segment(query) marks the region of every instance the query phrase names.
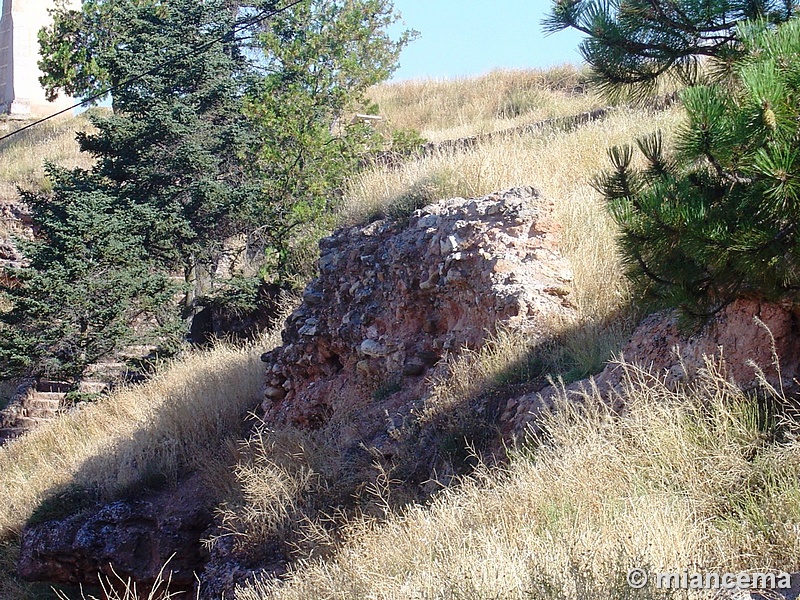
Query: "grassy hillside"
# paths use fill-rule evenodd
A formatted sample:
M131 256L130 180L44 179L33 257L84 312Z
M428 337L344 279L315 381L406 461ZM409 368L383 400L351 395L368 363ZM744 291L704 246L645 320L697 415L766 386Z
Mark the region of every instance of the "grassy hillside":
M629 286L622 274L615 243L616 230L591 183L594 176L608 165L607 148L662 128L668 141L679 121L681 113L676 109L655 112L621 107L610 110L607 117L576 128L546 127L530 133L514 133L482 141L468 150L446 150L423 156L413 156L398 167L376 165L352 177L340 215L344 223L359 223L377 216L401 214L445 197L475 197L516 186L531 185L554 202L558 220L563 224L562 249L573 265L573 298L579 308L581 328L575 323L554 324L554 328L573 331L573 338L565 340L575 369L581 375L597 371L626 334L624 314L630 306ZM383 99L381 106L397 106L396 113L386 109L388 122L408 123L427 115L420 107L435 101L442 106L464 97L468 113L498 115L516 83L528 82L545 101L533 103L512 120L516 124L537 122L540 118L573 114L602 107L601 99L581 89L581 72L566 67L546 72L496 72L474 80L426 81L384 85L376 89L375 96ZM459 135L510 129L508 120L494 120L488 130L479 122L476 127L462 130ZM450 129L449 113L434 112L427 116L429 127ZM410 89L426 89L431 98L406 99L410 107L403 103ZM486 93L482 98L476 90Z
M661 382L629 367L626 398L630 408L622 419L612 418L600 397L587 395L585 407L565 403L547 422L548 444L522 448L505 469L480 467L473 476L437 495L431 506L419 506L391 515L385 523L365 520L352 526L348 539L331 559L300 562L286 581L266 581L240 588L237 600L329 598L368 598L381 599L432 598L453 600L524 599L612 600L687 597L667 590L633 590L625 581L629 568L642 568L650 573L696 571L733 572L776 569L795 570L800 566L796 530L800 517L800 444L776 445L769 440L774 430L759 420L757 406L713 371L680 393L670 392Z
M593 108L598 100L586 91L586 75L569 65L544 71L530 70L499 70L477 78L446 80L415 80L378 86L372 89L369 96L378 106L387 126L396 129L415 129L427 140L436 142L496 131L528 124L545 119L576 114Z
M280 339L275 335L261 339L258 345L239 348L220 346L210 351L197 353L163 366L161 374L145 385L123 390L43 426L0 449L0 565L11 562L16 552L16 540L21 527L30 519L46 519L68 514L99 498L111 499L130 495L147 483L170 484L186 469L203 471L211 488L219 491L221 500L236 482L227 467L233 463L235 443L242 434L244 417L259 404L263 365L259 359L262 348L276 345ZM0 569L0 599L35 598L34 589L16 580L12 568Z
M44 166L46 161L68 168L77 167L89 168L92 161L91 157L80 153L75 134L79 131L88 131L91 126L85 116L75 116L55 119L19 133L0 143L0 201L17 199L17 186L26 189L47 189L48 183L45 174ZM26 122L5 121L0 124L0 135L6 135L24 126Z
M504 467L479 467L473 476L437 494L429 505L396 510L389 498L403 489L387 472L336 490L344 499L358 492L372 496L376 510L355 519L318 506L309 512L295 562L286 580L256 583L238 591L239 600L278 598L440 598L444 599L525 598L605 599L663 597L633 593L624 580L629 566L654 570L800 568L796 531L800 518L800 445L773 441L794 439L787 425L763 420L755 404L713 372L678 394L635 369L629 369L627 399L631 408L623 419L612 419L590 395L584 407L566 406L547 423L548 442L520 446ZM108 499L129 492L155 472L173 479L186 467L203 471L222 496L237 498L220 514L242 545L254 545L288 516L302 515L309 496L327 498L328 441L296 431L260 431L233 452L243 413L255 407L263 374L258 354L280 342L272 336L249 348L218 347L163 366L160 375L143 387L121 391L0 449L0 598L34 598L34 592L10 574L19 531L26 521L73 509L83 491ZM470 149L411 157L399 167L373 166L351 178L337 222L352 223L408 211L443 197L480 195L514 186L531 185L553 200L563 228L563 250L573 263L577 322L552 324L565 333L551 361L552 373L579 376L598 370L627 335L634 309L615 247L616 231L590 182L606 162L606 149L661 127L669 136L681 119L678 108L658 112L617 108L605 118L576 128L546 127L531 133L492 138ZM493 131L588 110L603 104L585 91L581 72L564 68L545 72L497 72L475 80L427 81L382 85L372 92L388 127L418 130L426 139L437 140ZM486 385L526 350L523 339L501 334L493 343L453 364L450 378L439 383L435 397L444 403ZM334 536L329 522L340 524Z

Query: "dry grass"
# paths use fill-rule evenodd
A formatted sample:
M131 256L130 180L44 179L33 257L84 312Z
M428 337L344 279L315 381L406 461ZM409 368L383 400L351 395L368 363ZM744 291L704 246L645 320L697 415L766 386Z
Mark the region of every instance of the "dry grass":
M505 471L482 469L459 486L441 491L430 507L415 507L393 516L382 526L368 520L353 527L350 539L331 560L302 562L285 582L268 581L238 589L237 600L326 598L419 599L552 598L577 599L663 598L665 593L648 587L638 593L628 587L624 577L631 566L657 571L797 569L800 542L796 532L800 521L800 443L777 444L769 438L778 428L767 425L758 405L710 368L691 388L673 393L656 379L628 366L626 413L620 419L609 412L601 399L589 393L582 404L565 402L547 421L548 441L525 454L520 452Z
M355 177L350 183L342 213L344 222L359 222L373 215L390 212L399 204L410 208L450 197L475 197L516 186L533 186L555 204L556 217L563 225L562 250L572 264L574 280L573 299L584 318L602 319L615 312L628 301L628 286L623 276L616 247L616 228L605 210L599 195L590 185L592 178L608 165L607 149L611 146L631 142L634 138L661 128L669 134L680 120L680 113L676 110L654 113L643 111L620 109L606 119L588 124L572 131L547 130L535 135L515 136L486 142L465 152L452 151L411 160L399 167L374 167Z
M414 129L431 141L440 141L497 131L553 117L573 115L600 106L600 100L585 92L586 77L582 71L569 65L548 70L498 70L477 78L437 80L417 80L379 85L370 90L368 96L377 103L385 120L381 127L389 129Z
M458 413L470 410L469 399L512 382L543 376L543 372L569 372L579 377L599 369L627 335L626 323L617 318L630 302L628 287L622 275L615 245L616 230L589 181L607 164L606 148L659 128L670 130L679 118L677 111L654 114L642 111L619 110L608 119L570 131L545 130L535 135L509 137L486 142L465 152L443 152L439 155L413 159L398 167L376 167L352 179L342 219L353 224L377 214L401 214L423 204L452 196L476 196L515 186L532 185L554 202L557 219L564 224L562 247L574 266L573 298L580 316L576 321L553 323L554 340L536 348L519 333L501 331L483 347L452 361L447 376L434 383L434 391L421 411L422 424L435 421L445 414L458 421ZM314 521L321 515L308 510L307 499L318 494L317 486L327 486L337 477L314 464L311 439L295 440L294 452L273 441L283 437L280 432L270 432L269 445L261 437L250 441L259 448L238 470L244 501L222 513L232 535L237 536L243 547L254 547L284 527L287 522L305 521L302 528L295 527L292 535L311 536L306 552L296 554L293 558L314 554L313 545L326 552L337 544L326 529ZM405 494L403 481L393 481L391 466L389 472L373 471L362 483L371 489L377 504L387 507L383 514L392 513L393 495ZM340 589L312 590L308 588L297 597L425 597L451 597L424 592L406 596L407 589L381 596L377 587L357 591L347 587ZM363 560L380 560L364 552ZM504 597L495 590L494 596L477 595L473 597ZM459 438L462 442L467 432L464 428Z
M257 347L235 348L221 345L209 351L195 353L170 365L150 382L123 390L45 425L0 449L0 533L4 537L16 534L45 498L69 485L94 490L106 499L134 486L144 477L159 473L174 481L184 467L199 468L208 455L217 452L225 440L241 431L243 415L258 404L263 368L258 355L264 344Z
M102 600L174 600L179 597L185 600L186 596L184 592L170 592L169 587L171 583L171 575L168 568L170 563L167 562L158 574L155 580L146 593L139 590L135 582L130 579L126 579L117 574L112 567L113 577L99 577ZM81 591L80 600L101 600L96 596ZM72 600L67 594L59 590L55 590L55 595L58 600ZM199 599L199 592L197 598Z
M277 327L249 345L237 347L221 343L209 350L193 352L161 366L157 375L147 383L122 389L40 427L0 448L0 598L32 600L52 596L39 585L31 586L15 578L13 565L18 551L18 536L26 521L61 517L81 509L82 503L108 500L137 493L149 484L168 485L177 482L188 470L201 473L208 486L222 498L232 493L235 481L230 468L237 458L236 441L244 435L245 416L260 404L263 379L262 351L280 344L280 331ZM119 598L137 598L134 581ZM155 594L153 598L169 598L173 596Z
M52 120L20 133L0 143L0 200L12 200L18 198L17 186L27 189L48 190L49 183L45 176L44 165L46 161L68 168L78 167L89 168L94 162L90 156L80 153L75 136L76 132L89 130L92 126L84 116L78 116ZM4 135L24 125L13 121L5 121L0 133Z
M766 532L777 523L797 523L800 493L792 482L800 453L792 445L768 448L751 419L753 405L712 375L694 389L675 396L656 381L630 386L630 410L622 420L609 417L596 398L588 398L583 409L569 404L549 422L550 442L531 457L520 455L504 470L479 469L475 476L438 495L431 506L400 511L402 486L382 462L346 468L334 432L257 431L239 450L238 487L220 512L224 535L236 535L240 549L251 549L290 532L297 547L295 572L286 584L266 582L238 591L240 600L271 598L617 598L626 566L684 565L692 561L737 567L735 548L753 550L776 567L789 567L798 541L779 546ZM240 430L243 411L255 407L263 370L256 350L220 347L173 364L146 386L125 390L36 431L0 450L0 533L11 540L46 499L72 485L110 499L156 473L174 481L184 467L201 468L222 487L230 485L229 441ZM658 128L671 131L679 120L677 110L658 114L620 109L606 119L568 132L552 129L485 142L470 150L414 159L397 168L374 167L351 180L342 219L351 222L453 196L477 196L514 186L531 185L555 203L556 217L564 225L562 249L574 266L573 298L580 315L576 322L554 324L561 354L566 349L582 373L597 368L625 334L624 326L609 325L631 302L615 245L616 231L590 181L607 164L606 149ZM478 80L387 85L372 90L391 128L416 128L432 140L497 130L592 108L597 101L580 93L583 75L567 68L548 72L497 72ZM529 348L515 335L501 333L488 346L451 365L449 378L440 381L428 409L434 412L503 382L510 369L530 358ZM735 507L735 491L741 486L770 486L769 506L754 494ZM342 528L348 507L361 516ZM337 551L327 563L307 557ZM0 592L17 584L0 578ZM14 553L0 549L0 564ZM756 466L776 478L760 478Z

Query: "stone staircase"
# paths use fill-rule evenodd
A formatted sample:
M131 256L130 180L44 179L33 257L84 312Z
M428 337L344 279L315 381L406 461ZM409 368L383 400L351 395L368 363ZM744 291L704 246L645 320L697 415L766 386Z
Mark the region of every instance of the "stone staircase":
M19 436L43 423L54 419L63 408L64 400L67 392L71 387L70 383L45 380L26 381L19 385L9 404L0 414L0 444Z
M120 383L139 379L141 374L130 372L127 363L119 359L143 358L151 352L154 347L146 346L132 346L122 350L117 358L90 365L86 370L83 379L75 386L74 382L59 381L43 379L33 380L25 380L19 384L7 407L0 411L0 446L40 425L56 418L60 414L71 408L65 400L67 393L72 390L87 394L98 394L108 391Z

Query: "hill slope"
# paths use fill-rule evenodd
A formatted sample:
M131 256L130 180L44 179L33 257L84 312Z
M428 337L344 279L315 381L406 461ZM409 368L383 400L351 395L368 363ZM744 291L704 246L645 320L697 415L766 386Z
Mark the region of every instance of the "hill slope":
M334 482L325 479L335 442L318 433L260 428L237 447L242 413L257 406L263 376L257 354L278 344L273 337L257 348L203 351L171 365L149 386L120 392L0 449L0 487L6 495L0 526L5 544L0 563L12 561L24 522L84 509L87 490L91 501L134 496L155 479L172 485L186 469L196 471L220 492L219 522L228 529L216 544L253 545L258 560L269 563L263 539L273 540L287 515L307 517L288 540L295 547L282 580L241 583L236 598L587 598L663 597L648 587L637 596L624 582L628 567L656 570L798 568L796 524L800 522L797 445L775 444L758 412L758 406L713 372L678 393L630 367L626 416L613 420L598 397L590 392L582 409L570 404L547 421L548 444L533 442L514 451L505 467L479 465L472 476L434 496L430 504L403 508L403 483L378 469L360 481ZM361 223L386 215L401 219L421 205L454 196L473 197L512 187L533 186L552 202L562 229L562 250L574 269L571 293L577 312L547 359L549 373L576 378L599 370L628 336L635 312L615 248L615 230L590 182L606 163L606 149L661 127L669 134L679 122L681 112L614 108L603 118L573 128L556 125L485 139L471 146L411 156L399 165L374 165L351 178L339 219L342 224ZM501 130L600 107L600 101L583 92L580 73L565 69L544 73L498 73L473 81L425 82L380 86L373 95L390 127L416 129L430 141ZM527 352L524 338L499 334L492 342L449 365L448 376L436 384L454 399L491 385ZM0 581L0 596L11 598L33 597L34 591L8 575ZM368 510L349 510L359 494Z

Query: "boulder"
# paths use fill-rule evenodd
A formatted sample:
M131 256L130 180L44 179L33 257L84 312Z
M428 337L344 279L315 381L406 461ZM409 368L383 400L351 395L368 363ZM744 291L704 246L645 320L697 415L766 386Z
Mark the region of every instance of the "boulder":
M98 575L105 575L114 583L119 578L135 581L140 591L153 586L162 568L166 564L165 579L171 575L171 590L190 590L196 582L195 573L201 571L208 557L201 542L202 533L212 524L213 498L199 477L195 476L188 479L178 488L132 500L122 500L63 518L27 526L22 532L18 574L26 580L63 584L98 585Z

